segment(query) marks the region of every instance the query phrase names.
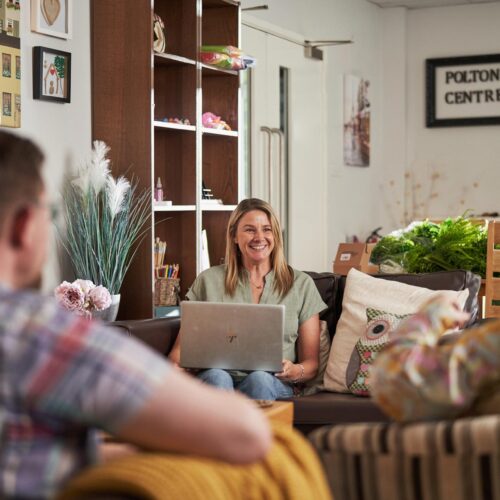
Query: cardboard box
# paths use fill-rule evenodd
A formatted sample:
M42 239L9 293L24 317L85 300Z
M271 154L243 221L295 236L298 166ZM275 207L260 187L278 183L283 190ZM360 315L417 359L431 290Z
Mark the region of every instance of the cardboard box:
M369 264L369 260L371 251L376 244L352 243L341 243L338 248L336 257L333 264L333 272L337 274L346 275L351 268L354 268L365 273L374 274L378 273L378 266Z

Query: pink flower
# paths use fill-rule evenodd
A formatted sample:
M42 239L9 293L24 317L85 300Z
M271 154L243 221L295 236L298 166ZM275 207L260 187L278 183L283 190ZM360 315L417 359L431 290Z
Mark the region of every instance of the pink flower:
M106 309L111 305L111 296L108 290L100 285L93 288L89 291L88 296L90 303L90 310L98 310L98 311Z
M95 288L96 285L91 281L89 280L78 279L73 282L73 285L79 286L82 291L85 295L87 295L91 289Z
M55 296L58 302L66 309L72 311L82 311L84 306L85 300L85 295L79 286L74 284L64 281L55 289Z

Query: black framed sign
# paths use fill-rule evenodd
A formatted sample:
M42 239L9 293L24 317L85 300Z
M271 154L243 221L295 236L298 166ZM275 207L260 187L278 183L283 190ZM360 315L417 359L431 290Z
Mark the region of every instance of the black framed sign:
M37 99L63 103L69 103L71 99L71 53L45 47L35 46L33 49L33 98Z
M428 59L426 61L426 127L464 126L473 125L491 125L500 124L500 53L483 55Z

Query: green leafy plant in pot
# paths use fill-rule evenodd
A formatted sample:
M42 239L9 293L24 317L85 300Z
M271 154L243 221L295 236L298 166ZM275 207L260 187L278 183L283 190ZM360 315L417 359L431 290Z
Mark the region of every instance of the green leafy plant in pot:
M90 159L79 166L77 175L65 187L63 209L66 231L59 231L64 248L68 254L77 278L91 281L108 289L113 301L109 309L95 315L110 321L115 319L118 309L120 290L126 273L137 250L138 244L145 233L145 227L150 218L151 198L149 190L139 191L136 180L131 182L122 176L115 179L110 172L110 161L106 156L110 149L103 141L94 141Z
M484 277L486 269L486 257L487 227L464 216L453 218L448 218L438 224L427 220L410 224L406 229L396 231L382 238L373 249L369 260L375 264L379 264L382 272L398 272L419 273L458 269L469 270Z

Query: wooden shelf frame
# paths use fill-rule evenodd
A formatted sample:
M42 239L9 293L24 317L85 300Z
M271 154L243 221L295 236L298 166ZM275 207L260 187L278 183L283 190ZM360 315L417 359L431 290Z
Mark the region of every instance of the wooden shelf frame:
M156 236L167 242L167 260L181 264L181 296L185 293L200 270L201 231L206 228L212 265L219 264L225 250L225 228L230 215L242 197L240 118L241 104L239 72L217 68L201 63L200 50L202 44L239 46L241 17L239 1L232 0L154 0L154 4L135 0L91 0L92 48L92 134L94 139L104 140L110 147L113 175L135 176L141 188L154 189L158 176L162 179L165 199L172 201L172 205L155 205L152 199L150 225L128 273L123 288L119 318L134 319L153 317L153 246ZM153 53L152 40L153 9L165 22L167 53ZM209 110L228 123L232 130L207 129L202 126L202 113ZM203 181L224 204L204 204L200 196ZM190 125L164 121L170 118L189 119Z

